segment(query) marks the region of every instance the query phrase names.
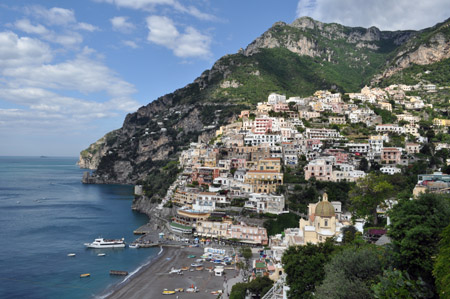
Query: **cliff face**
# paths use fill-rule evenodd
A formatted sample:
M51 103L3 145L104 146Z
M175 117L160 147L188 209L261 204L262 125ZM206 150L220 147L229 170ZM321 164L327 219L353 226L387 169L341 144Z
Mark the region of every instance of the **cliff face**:
M330 43L344 42L349 46L360 48L364 48L376 51L383 47L383 43L391 44L395 46L399 46L409 40L416 33L413 31L381 31L375 27L371 27L367 29L358 27L353 28L333 23L328 24L316 21L308 17L302 17L289 24L282 22L277 22L267 31L261 36L254 41L245 49L244 54L250 56L265 48L272 48L283 47L294 53L314 57L321 57L325 56L331 62L332 58L339 59L339 57L331 57L340 55L341 54L331 50Z
M394 57L388 61L387 66L383 72L377 76L374 77L373 82L378 82L391 76L398 72L415 65L428 65L445 59L450 58L450 21L448 20L430 28L425 29L419 32L400 47L397 49Z
M110 132L81 152L78 164L83 168L97 169L93 175L84 179L84 183L110 183L133 184L146 179L149 174L164 167L169 161L177 160L177 154L188 144L199 139L208 141L219 127L235 118L240 110L248 108L250 104L266 100L269 93L276 92L291 95L306 96L319 89L335 88L342 92L354 91L370 82L374 75L388 76L413 63L427 63L449 57L448 21L420 32L410 31L381 31L376 28L353 28L335 24L327 24L305 17L296 20L291 24L278 22L239 53L222 57L210 69L205 71L192 83L160 98L128 115L120 129Z
M81 156L78 165L96 169L95 173L83 181L87 183L109 183L132 184L144 179L152 168L161 166L157 161L167 161L176 158L176 154L184 144L199 140L209 140L214 135L216 126L203 123L201 113L202 105L194 105L182 104L169 108L164 108L163 102L168 105L167 97L165 101L157 101L139 109L136 113L130 114L126 117L123 127L115 132L112 139L104 137L89 147ZM98 148L93 154L89 150ZM217 122L218 115L211 123ZM225 117L222 121L229 121Z

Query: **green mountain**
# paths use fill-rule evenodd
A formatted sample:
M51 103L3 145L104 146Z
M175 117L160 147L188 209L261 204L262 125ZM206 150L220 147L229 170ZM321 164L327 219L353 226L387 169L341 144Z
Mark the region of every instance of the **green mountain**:
M199 139L207 141L213 136L217 128L235 118L237 113L255 103L265 101L272 91L292 96L308 96L318 89L332 89L342 92L356 91L366 84L383 84L400 71L407 72L416 65L432 65L440 62L449 69L444 59L449 58L449 21L421 31L381 31L374 27L369 28L349 27L333 23L328 25L303 16L290 24L278 22L245 48L234 54L221 57L211 69L203 72L193 83L161 97L127 116L121 128L108 134L80 153L79 167L97 169L92 176L83 178L86 183L133 183L149 181L148 196L164 194L174 170L174 164L169 162L177 159L177 154L191 142Z

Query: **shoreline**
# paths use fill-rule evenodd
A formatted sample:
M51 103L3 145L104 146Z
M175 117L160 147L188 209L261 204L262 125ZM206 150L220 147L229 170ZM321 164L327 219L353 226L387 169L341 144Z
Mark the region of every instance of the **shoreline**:
M203 247L163 247L162 253L152 259L148 265L144 266L131 276L127 277L124 281L114 286L103 294L101 298L118 299L161 298L163 289L172 290L178 288L182 288L185 290L193 285L200 290L195 293L179 292L175 294L181 299L200 298L211 298L211 292L219 290L224 290L228 278L234 284L239 272L233 269L226 270L225 276L217 276L205 269L201 270L196 270L190 266L195 260L195 258L189 258L189 255L195 255L198 259L204 252ZM169 273L172 268L179 269L182 267L190 267L192 271L183 271L182 275L173 273ZM204 267L214 266L214 263L206 262Z
M128 275L121 281L117 283L112 285L99 294L94 297L100 299L111 298L117 292L124 288L131 282L135 279L139 278L145 271L153 266L158 260L166 255L171 251L169 250L175 248L163 248L163 246L160 246L160 250L157 255L152 257L144 264L140 266ZM145 248L141 250L146 250Z

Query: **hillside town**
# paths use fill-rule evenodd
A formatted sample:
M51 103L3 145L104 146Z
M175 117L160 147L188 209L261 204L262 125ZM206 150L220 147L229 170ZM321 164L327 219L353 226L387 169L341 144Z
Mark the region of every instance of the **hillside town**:
M210 242L214 240L247 246L264 246L264 258L253 262L252 277L267 276L274 281L284 278L284 274L281 260L284 252L291 246L322 243L331 238L341 243L344 227L354 226L360 234L364 234L365 218L355 218L350 211L343 209L341 201L329 201L327 192L320 194L315 202L308 203L307 213L300 213L289 208L286 196L286 173L291 169L298 169L302 174L301 181L344 182L351 183L360 180L368 175L370 169L389 175L401 174L404 168L422 159L429 159L426 154L431 144L430 133L422 130L419 125L423 118L422 111L427 108L433 109L433 103L419 96L410 96L406 93L416 89L430 94L436 91L436 85L392 85L384 89L364 87L359 93L342 94L321 90L306 98L290 97L274 93L270 94L266 102L258 103L254 110L242 110L235 122L221 127L216 131L215 138L208 143L193 143L179 156L179 165L182 170L168 191L160 206L177 206L175 217L171 219L170 228L174 233L195 238L201 242ZM450 176L437 169L433 174L419 174L413 192L414 197L426 192L445 193L450 192ZM255 215L280 215L292 212L301 216L297 226L284 229L282 233L270 236ZM447 134L450 123L448 119L434 118L430 130L435 134ZM449 143L445 141L432 144L435 150L450 149ZM383 215L395 201L377 208L377 212ZM371 241L377 241L384 232ZM450 165L450 159L446 159L446 166Z

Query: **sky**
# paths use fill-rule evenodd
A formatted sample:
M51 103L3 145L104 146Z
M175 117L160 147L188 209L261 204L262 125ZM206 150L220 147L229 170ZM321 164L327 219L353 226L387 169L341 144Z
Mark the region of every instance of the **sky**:
M289 23L301 16L309 16L323 22L337 22L348 26L377 27L383 30L416 30L432 26L450 17L450 2L438 0L412 4L406 0L304 0L146 0L1 0L0 5L0 156L75 156L109 131L120 128L126 115L162 96L190 83L222 56L235 53L247 45L278 21Z

